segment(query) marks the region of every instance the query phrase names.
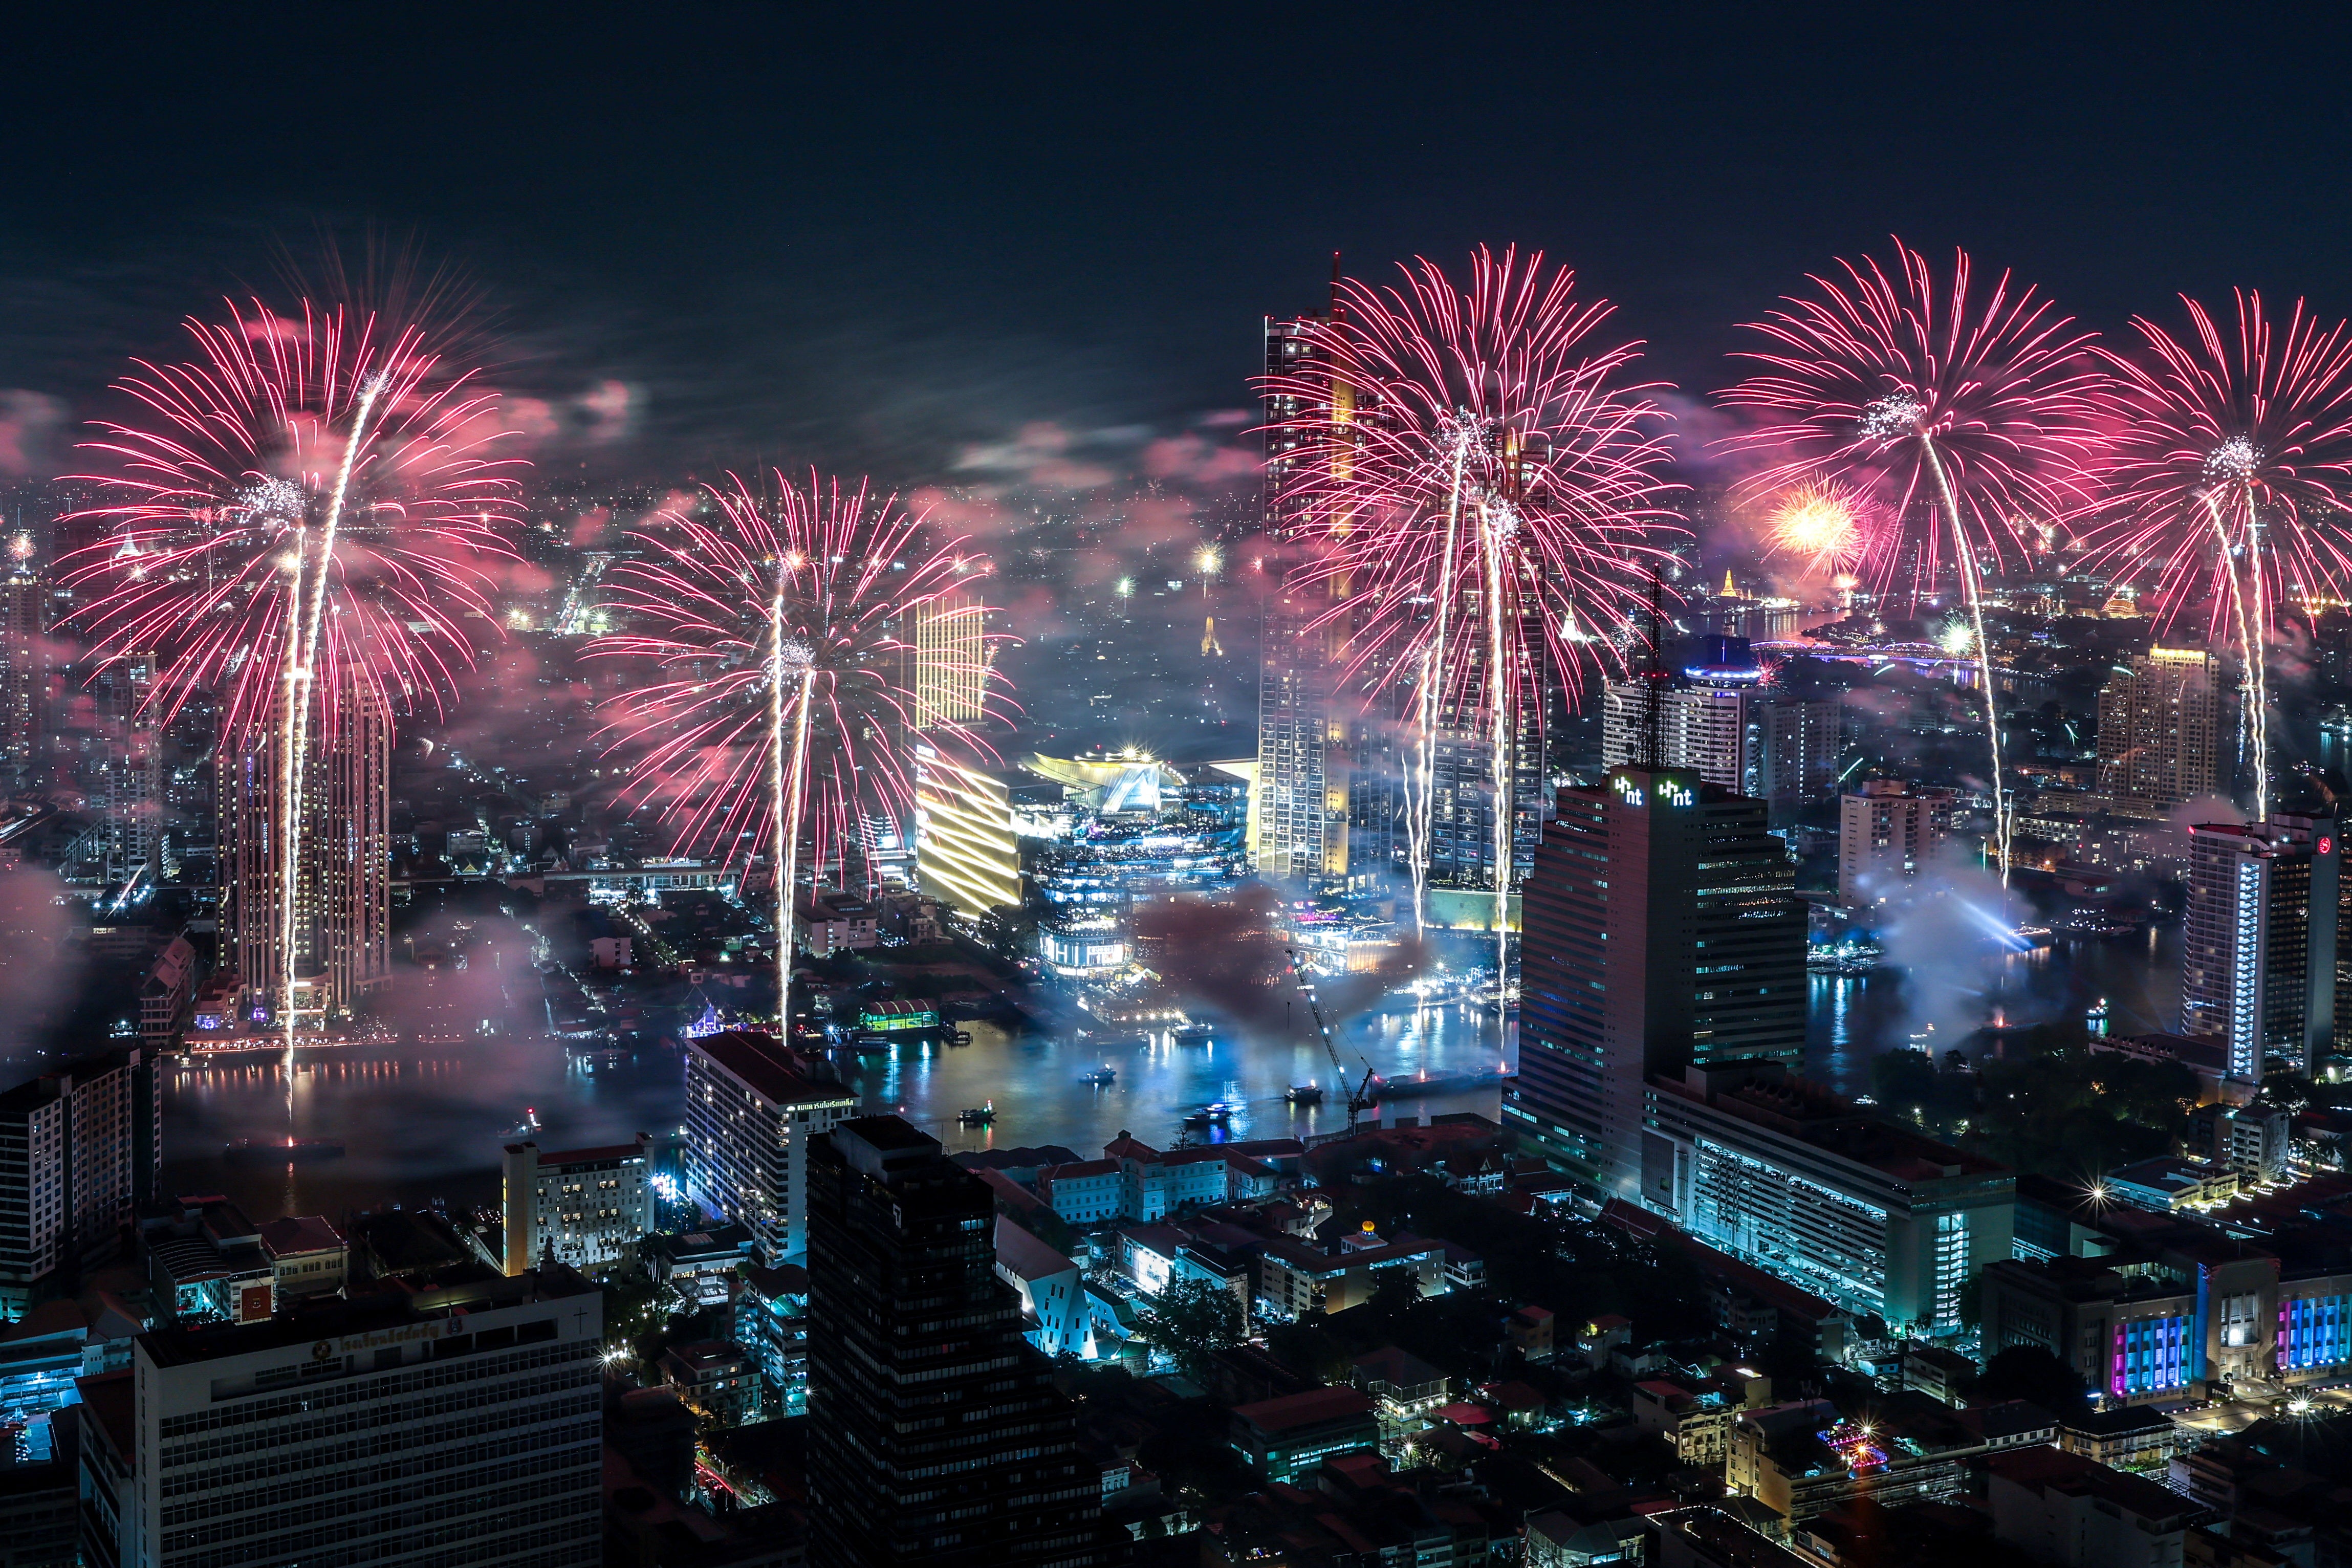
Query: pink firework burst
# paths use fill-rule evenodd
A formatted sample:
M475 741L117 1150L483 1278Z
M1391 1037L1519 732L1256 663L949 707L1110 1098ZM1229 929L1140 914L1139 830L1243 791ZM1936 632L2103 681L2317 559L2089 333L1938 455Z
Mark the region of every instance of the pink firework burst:
M1342 680L1366 697L1396 691L1417 748L1405 781L1417 920L1433 849L1436 738L1443 730L1482 747L1491 795L1492 843L1480 848L1496 897L1499 964L1508 891L1535 807L1547 687L1577 700L1588 669L1618 665L1636 636L1636 613L1665 563L1663 537L1675 529L1656 384L1627 381L1639 344L1593 342L1612 307L1574 298L1570 271L1481 247L1460 284L1426 259L1405 268L1402 288L1339 280L1328 318L1306 326L1291 367L1261 384L1272 408L1276 529L1301 559L1284 585L1306 637L1339 645Z
M1916 603L1936 595L1943 573L1956 576L1969 617L1987 721L1997 851L2006 881L2010 835L1982 575L2024 555L2021 528L2076 513L2092 495L2090 469L2103 437L2113 378L2091 351L2092 336L2005 273L1979 296L1969 256L1958 251L1946 278L1898 239L1892 276L1874 259L1838 262L1841 278L1812 277L1813 293L1785 298L1782 309L1750 325L1769 345L1739 355L1765 368L1721 394L1723 403L1763 416L1726 445L1765 459L1741 484L1744 493L1765 496L1803 485L1844 484L1887 522L1868 533L1861 574L1882 594Z
M152 652L159 670L152 700L166 718L203 689L220 698L225 736L236 744L266 722L289 656L313 662L327 692L372 686L394 711L441 701L476 653L476 621L491 632L491 570L514 512L520 459L503 457L496 396L470 369L452 368L424 326L396 328L356 309L305 303L297 314L230 307L226 321L187 321L199 355L178 364L141 363L116 385L152 415L142 423L100 423L101 437L82 445L107 467L70 479L97 487L96 502L64 520L104 522L106 537L61 562L64 581L94 598L76 617L104 659Z
M1292 592L1327 600L1309 633L1344 632L1349 675L1371 691L1400 681L1446 691L1443 706L1488 705L1468 692L1491 658L1489 607L1507 617L1521 656L1504 659L1507 685L1530 672L1529 658L1545 660L1571 694L1593 660L1616 661L1679 521L1671 507L1664 413L1652 395L1664 384L1626 380L1641 344L1591 341L1614 307L1573 297L1571 270L1479 247L1462 283L1425 258L1405 268L1402 288L1341 279L1328 321L1313 323L1296 369L1260 383L1271 403L1297 411L1271 427L1283 456L1274 510L1305 562L1290 577ZM1508 605L1482 605L1497 584Z
M2257 292L2238 291L2233 332L2217 322L2200 303L2183 297L2192 331L2184 338L2145 318L2134 318L2145 353L2105 356L2118 374L2120 411L2107 449L2103 520L2087 539L2096 563L2119 574L2147 574L2159 625L2191 620L2212 643L2241 649L2250 678L2244 688L2259 816L2268 805L2266 647L2278 634L2282 607L2342 598L2352 572L2345 529L2352 488L2352 327L2323 324L2298 300L2282 322L2270 319Z
M707 489L698 507L661 511L632 536L643 553L607 573L604 606L623 629L594 639L588 653L641 666L647 679L606 703L604 726L613 749L634 759L626 805L655 809L670 824L672 849L744 868L774 843L779 820L794 823L780 889L802 862L845 887L871 874L864 856L873 829L910 837L915 794L914 746L926 743L951 761L987 752L978 729L1006 708L979 593L987 563L891 496L811 476L803 488L773 472L764 491L738 479Z

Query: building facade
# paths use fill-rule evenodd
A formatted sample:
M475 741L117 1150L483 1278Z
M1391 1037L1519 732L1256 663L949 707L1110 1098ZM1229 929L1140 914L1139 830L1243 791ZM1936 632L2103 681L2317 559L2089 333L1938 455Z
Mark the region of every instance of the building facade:
M1861 1315L1878 1315L1897 1331L1943 1334L1959 1331L1977 1271L2012 1254L2015 1180L2008 1170L1866 1113L1821 1087L1792 1077L1777 1060L1692 1066L1679 1083L1661 1077L1651 1085L1643 1152L1641 1201L1698 1239Z
M601 1297L567 1269L393 1297L331 1302L246 1327L156 1330L134 1342L135 1445L121 1561L129 1568L215 1568L297 1563L356 1562L416 1568L458 1563L490 1568L590 1568L602 1562Z
M1560 1165L1594 1183L1608 1196L1636 1198L1642 1172L1644 1082L1651 1074L1677 1074L1690 1063L1757 1057L1794 1064L1801 1058L1806 1009L1805 921L1784 845L1768 831L1765 805L1706 783L1691 770L1616 767L1601 786L1561 790L1524 891L1520 1080L1504 1102L1504 1117Z
M1051 1386L1051 1363L1024 1341L1020 1295L996 1274L993 1198L989 1186L946 1158L940 1143L893 1116L845 1120L817 1142L809 1158L809 1489L816 1568L879 1568L919 1562L938 1568L1085 1568L1102 1561L1100 1472L1077 1452L1074 1407Z
M21 1319L39 1287L69 1268L105 1261L118 1254L140 1205L156 1195L162 1142L152 1059L137 1049L70 1065L0 1094L0 1321Z
M684 1183L688 1198L710 1213L751 1228L761 1261L772 1267L797 1259L806 1247L806 1163L810 1142L856 1112L856 1095L839 1082L819 1079L772 1037L730 1030L688 1042Z
M992 649L986 635L986 607L977 595L958 591L941 595L914 608L908 658L914 702L908 726L916 731L978 725L985 716Z
M919 888L966 915L982 915L998 907L1020 905L1024 897L1020 851L1007 782L996 773L954 760L927 742L916 743L916 876Z
M521 1274L547 1257L583 1272L606 1269L633 1257L637 1242L655 1229L654 1197L649 1180L649 1135L641 1132L629 1144L542 1152L533 1141L504 1146L504 1266L509 1275Z

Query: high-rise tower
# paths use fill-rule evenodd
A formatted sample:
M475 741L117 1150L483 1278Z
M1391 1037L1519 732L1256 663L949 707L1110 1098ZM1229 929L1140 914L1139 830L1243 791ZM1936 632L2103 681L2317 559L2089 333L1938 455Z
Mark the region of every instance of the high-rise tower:
M2248 1086L2261 1083L2266 1055L2283 1055L2305 1075L2334 1047L2340 850L2334 819L2280 814L2266 825L2210 824L2191 827L2189 897L2183 921L2181 1033L2225 1041L2230 1079Z
M993 1198L983 1183L946 1158L940 1143L893 1115L846 1120L808 1151L809 1493L814 1525L812 1560L820 1568L879 1568L919 1563L934 1568L1082 1568L1100 1563L1099 1478L1077 1455L1074 1408L1051 1384L1051 1363L1024 1341L1021 1295L995 1273Z
M1650 1076L1733 1058L1768 1058L1794 1068L1802 1054L1806 1019L1805 920L1783 844L1768 831L1765 805L1706 783L1694 770L1614 767L1601 786L1561 790L1524 890L1519 1082L1503 1111L1548 1154L1614 1196L1634 1197L1643 1159L1644 1085Z
M47 689L49 674L45 584L33 562L30 538L19 533L8 546L9 565L0 579L0 766L20 784L31 781L45 731Z
M358 683L333 701L313 699L302 755L299 853L289 889L280 845L290 766L281 708L272 708L272 721L240 745L224 743L218 754L224 907L222 927L232 942L249 1019L263 1012L278 1021L290 964L298 1020L313 1022L348 1015L362 994L389 977L389 812L392 721L380 691Z
M1253 862L1263 876L1324 884L1344 879L1349 870L1351 776L1349 721L1339 689L1339 651L1346 628L1319 621L1345 588L1328 580L1307 584L1297 580L1298 561L1285 549L1303 521L1284 498L1286 488L1303 461L1331 460L1304 455L1297 421L1323 418L1342 426L1355 417L1352 389L1326 374L1316 329L1332 319L1328 314L1265 321L1266 374L1274 388L1265 400L1265 528L1276 545L1264 564L1274 585L1264 616ZM1319 404L1299 389L1321 385Z
M915 699L909 722L914 730L977 725L984 717L986 686L989 677L989 646L985 634L985 606L977 596L957 591L916 607L910 616L909 684Z
M2225 703L2219 661L2208 651L2158 647L2132 658L2128 672L2116 672L2101 689L2098 701L2099 789L2122 809L2155 816L2198 795L2221 793L2227 785Z

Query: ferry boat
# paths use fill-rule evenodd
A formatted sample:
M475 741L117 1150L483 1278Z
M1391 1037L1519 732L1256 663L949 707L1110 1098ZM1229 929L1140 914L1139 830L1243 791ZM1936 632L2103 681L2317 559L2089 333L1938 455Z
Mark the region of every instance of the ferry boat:
M979 1108L965 1108L958 1112L958 1122L966 1127L987 1126L992 1124L996 1115L991 1100Z
M1083 1081L1097 1087L1109 1086L1116 1081L1117 1074L1115 1068L1107 1062L1102 1068L1088 1072L1083 1075Z
M1185 1115L1182 1121L1186 1127L1194 1129L1225 1126L1235 1108L1221 1101L1202 1107Z
M1215 1031L1207 1025L1189 1025L1171 1031L1171 1042L1178 1047L1206 1046L1214 1042Z
M1292 1085L1285 1090L1285 1100L1293 1105L1312 1106L1322 1104L1326 1093L1318 1083L1310 1083L1303 1085Z

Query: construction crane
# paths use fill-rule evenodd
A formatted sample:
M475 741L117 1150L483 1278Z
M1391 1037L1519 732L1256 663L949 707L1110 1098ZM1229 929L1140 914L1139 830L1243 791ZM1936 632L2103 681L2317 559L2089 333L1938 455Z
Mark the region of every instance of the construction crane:
M1340 1088L1347 1092L1348 1136L1351 1138L1357 1134L1360 1113L1376 1104L1369 1092L1375 1071L1366 1058L1365 1062L1366 1070L1360 1082L1351 1089L1335 1039L1320 1011L1314 986L1306 976L1296 950L1286 950L1294 982L1307 1001L1324 1047L1337 1073Z

